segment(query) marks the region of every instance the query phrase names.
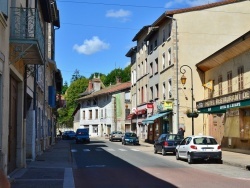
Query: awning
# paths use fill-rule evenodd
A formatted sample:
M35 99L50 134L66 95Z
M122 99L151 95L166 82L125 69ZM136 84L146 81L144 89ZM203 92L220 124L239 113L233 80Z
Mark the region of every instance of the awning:
M133 114L129 114L127 117L128 120L131 120L135 114L136 113L131 113Z
M142 123L145 124L150 124L154 123L154 120L169 114L173 111L169 111L167 112L156 114L146 119L142 120Z

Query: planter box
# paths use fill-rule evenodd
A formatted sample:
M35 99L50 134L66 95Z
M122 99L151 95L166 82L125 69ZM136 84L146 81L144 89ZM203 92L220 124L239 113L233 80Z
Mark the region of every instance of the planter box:
M187 117L191 118L194 117L192 118L196 118L200 115L198 113L194 112L192 113L187 113Z

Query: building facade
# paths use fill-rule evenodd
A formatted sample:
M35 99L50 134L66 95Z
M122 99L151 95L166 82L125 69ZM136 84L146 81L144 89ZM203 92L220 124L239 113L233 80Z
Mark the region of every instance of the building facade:
M191 118L187 117L187 111L192 110L196 110L195 102L203 99L204 94L202 84L204 80L201 79L195 65L200 61L243 34L250 29L248 22L249 16L249 11L246 7L250 5L250 1L244 1L228 0L223 2L207 4L200 6L183 9L168 11L163 14L151 25L143 27L136 35L133 40L137 42L137 49L134 55L136 60L132 65L131 74L132 88L131 86L132 96L132 109L138 110L142 103L142 96L146 96L144 103L153 103L153 108L152 113L147 113L144 122L148 128L144 131L147 135L152 129L153 133L149 141L153 142L161 132L170 132L177 133L179 127L185 128L185 135L196 134L208 134L207 129L204 129L203 122L204 117L200 115L196 118ZM141 72L139 70L146 65L145 82L142 84ZM187 83L183 87L180 81L183 72L187 78ZM136 127L139 127L138 120ZM133 57L131 53L129 57ZM152 128L148 127L152 124ZM192 119L195 125L193 126Z
M4 78L1 86L3 90L1 90L1 99L3 106L1 104L1 133L1 141L1 146L2 150L1 159L1 167L5 173L10 173L17 168L21 168L26 166L26 159L34 160L36 156L52 143L54 135L55 117L52 109L55 108L56 90L61 89L58 83L62 83L62 78L59 71L55 66L54 55L55 47L54 40L55 29L60 27L59 20L59 13L55 1L32 1L17 0L13 1L0 1L1 27L5 28L1 30L0 38L4 37L4 40L0 40L5 50L1 52L1 60L2 66L1 78Z
M208 133L216 138L221 143L223 147L243 149L250 150L250 124L249 126L250 118L250 82L249 84L250 68L249 64L250 56L250 32L249 31L202 61L195 66L200 70L202 78L204 76L204 94L205 92L204 100L197 101L197 108L200 113L204 114L204 120L203 124Z
M109 135L113 131L120 131L124 132L127 131L131 131L131 124L127 117L130 113L130 92L131 82L122 83L121 84L119 80L116 85L111 85L107 87L100 87L102 86L100 78L95 78L90 81L87 90L83 94L78 100L80 106L79 115L79 127L76 127L78 122L75 118L74 131L78 128L89 128L89 132L91 136L104 136ZM75 115L76 117L78 113L76 111Z

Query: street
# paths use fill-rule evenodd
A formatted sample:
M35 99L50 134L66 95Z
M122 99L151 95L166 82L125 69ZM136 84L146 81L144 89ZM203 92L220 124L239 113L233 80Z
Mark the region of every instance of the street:
M73 165L73 174L76 188L85 187L158 187L221 187L236 187L240 185L242 187L250 187L250 173L242 168L230 166L225 164L218 164L207 162L198 163L190 165L185 161L177 161L172 153L162 157L161 153L155 154L153 152L153 148L145 145L136 146L130 145L123 146L120 142L111 142L107 139L91 138L90 144L77 144L73 141L71 141L71 149Z

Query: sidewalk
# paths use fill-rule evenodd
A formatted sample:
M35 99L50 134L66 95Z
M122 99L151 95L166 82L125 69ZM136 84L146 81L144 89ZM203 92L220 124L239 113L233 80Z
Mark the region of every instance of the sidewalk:
M52 146L41 155L37 157L35 161L27 162L27 168L17 169L9 175L11 184L11 188L35 188L33 187L40 188L74 188L74 183L72 171L71 155L69 142L63 140L59 140L56 144Z
M13 172L9 175L12 188L35 188L74 188L74 182L72 170L72 163L70 147L69 141L61 140L54 145L51 148L47 150L34 161L27 162L27 168L18 169ZM239 153L240 151L235 152L223 150L223 163L226 164L235 166L246 169L247 165L250 165L250 154ZM139 143L143 146L152 147L153 152L153 145L145 142ZM104 139L108 141L108 139L102 138L96 138L105 140Z

